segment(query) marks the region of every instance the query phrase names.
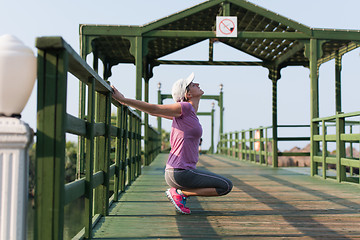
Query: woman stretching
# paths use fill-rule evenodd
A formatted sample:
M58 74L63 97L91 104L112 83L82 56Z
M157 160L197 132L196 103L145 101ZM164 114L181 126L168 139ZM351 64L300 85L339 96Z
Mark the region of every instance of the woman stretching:
M172 120L172 126L170 138L171 149L165 171L165 179L170 188L166 192L167 197L175 207L177 211L183 214L190 214L191 212L189 208L185 206L187 198L191 196L220 196L228 194L231 190L233 186L231 181L224 177L208 171L196 169L196 165L199 158L199 145L202 134L202 128L196 114L199 106L200 97L205 93L200 88L198 83L193 82L194 76L194 72L190 76L185 79L180 79L173 84L172 91L172 96L175 102L174 104L162 105L152 104L137 100L126 98L113 86L113 98L122 104L127 105L154 116L166 118Z

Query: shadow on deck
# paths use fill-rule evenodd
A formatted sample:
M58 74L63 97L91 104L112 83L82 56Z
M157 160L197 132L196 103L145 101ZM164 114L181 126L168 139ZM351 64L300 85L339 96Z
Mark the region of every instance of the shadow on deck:
M189 199L187 205L192 211L191 215L178 215L165 196L164 191L168 188L164 179L164 170L167 154L160 154L150 166L144 168L142 174L120 199L119 202L113 204L109 215L101 219L93 230L93 239L191 239L195 238L212 239L287 239L291 238L304 239L349 239L360 238L360 209L359 186L350 184L339 184L334 181L327 181L284 169L276 169L236 160L220 155L201 155L198 167L207 169L226 176L233 181L234 187L232 192L226 196L209 198L199 197L193 197Z

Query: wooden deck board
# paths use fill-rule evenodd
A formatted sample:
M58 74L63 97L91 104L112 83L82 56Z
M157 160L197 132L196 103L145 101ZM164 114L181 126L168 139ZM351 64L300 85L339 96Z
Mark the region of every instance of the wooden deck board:
M198 238L209 239L360 239L360 189L358 185L352 184L339 184L334 181L326 181L284 169L275 169L232 159L217 155L202 155L198 167L204 168L226 176L233 181L234 187L232 192L226 196L220 197L192 197L186 205L193 211L191 215L178 215L165 196L164 191L168 188L164 180L164 168L167 154L160 154L152 165L144 168L142 174L120 199L119 201L112 205L110 215L102 218L93 230L94 239L194 239Z

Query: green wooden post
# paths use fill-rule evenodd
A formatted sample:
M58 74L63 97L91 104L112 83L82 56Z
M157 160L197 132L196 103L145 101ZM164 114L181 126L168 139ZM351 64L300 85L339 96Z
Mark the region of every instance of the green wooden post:
M355 157L353 155L353 142L350 142L350 158L351 158ZM353 174L353 167L350 167L350 176L353 176L354 172ZM349 129L351 135L353 133L352 129L352 125L351 126L350 124Z
M246 160L246 142L245 131L242 131L241 134L241 158L242 160Z
M255 160L254 145L254 136L253 132L255 131L251 130L249 132L249 151L250 161L255 161L256 159Z
M226 132L224 135L224 147L225 155L229 155L229 151L228 144L229 146L228 139L228 135Z
M225 2L223 3L222 4L223 16L230 16L230 9L231 11L230 7L230 3Z
M161 121L162 121L161 117L157 117L157 129L160 134L160 139L162 136ZM161 84L159 81L158 86L158 103L159 105L162 104L161 89Z
M335 64L335 101L336 105L335 106L335 112L340 112L342 111L341 100L341 70L342 66L341 61L342 63L342 56L338 53L340 52L336 51Z
M105 151L104 155L103 164L104 178L104 182L101 187L102 189L102 215L108 215L109 213L110 181L110 174L111 156L110 158L111 152L111 108L112 96L111 92L108 92L105 97L106 97L106 104L104 110L106 112L105 119L106 128L105 129L105 142L104 151Z
M260 164L265 164L264 154L263 150L264 152L264 143L263 139L264 135L264 129L262 128L263 129L259 129L260 133L260 151L259 160Z
M213 40L211 39L209 39L209 59L208 57L209 62L212 62L213 60Z
M135 132L136 122L136 118L134 114L132 114L131 130L132 140L132 147L131 168L131 181L134 181L135 179L135 173L136 169L135 165L136 159L136 137Z
M149 153L150 155L150 148L149 143L150 145L149 136L150 132L149 131L149 117L147 113L145 113L144 122L145 123L144 128L144 144L145 154L144 152L145 161L144 159L145 165L149 165L151 161L150 158ZM146 73L145 80L145 102L148 102L149 100L149 79L147 74Z
M64 187L65 181L64 177L65 167L65 149L66 99L67 82L68 56L64 49L62 52L47 50L38 50L38 90L37 123L36 170L35 215L35 226L34 239L63 239L64 215Z
M267 132L268 128L266 128L265 131L265 145L264 149L265 153L265 164L268 165L268 137Z
M84 172L85 164L85 139L83 136L79 136L78 139L78 152L77 156L76 173L77 174L76 178L79 179L83 176ZM79 81L79 112L78 114L79 118L85 120L85 116L86 90L86 85L83 81Z
M107 156L106 152L107 141L105 136L99 136L95 138L95 162L94 166L95 172L100 171L104 171L104 180L108 178L109 170L108 162L106 158ZM94 214L100 214L104 216L107 214L108 206L107 202L108 200L108 195L107 191L108 185L106 183L99 186L95 189L94 198ZM107 103L107 97L100 93L96 93L96 95L95 122L100 122L107 123L108 119L107 114L108 116Z
M142 37L137 37L135 38L136 50L135 55L136 75L136 99L138 100L142 100L142 84L143 64L143 50ZM137 112L141 117L141 112L137 110Z
M94 146L95 124L95 78L91 78L88 87L88 118L87 116L88 127L85 144L86 145L85 176L85 234L85 238L90 239L92 236L92 228L93 206L93 180L94 158Z
M219 135L219 139L220 138L217 144L217 149L216 153L221 154L222 152L221 151L222 145L222 141L223 137L220 133Z
M129 153L128 171L127 177L128 175L128 185L131 185L132 179L132 175L133 169L132 164L133 166L133 155L134 157L133 146L134 143L133 138L133 116L132 112L129 116L129 127L128 125L129 133L129 147L128 145Z
M236 131L235 134L235 147L234 145L235 153L235 158L239 158L239 132Z
M124 191L125 191L126 183L127 171L128 147L128 143L129 145L128 137L129 133L128 133L129 111L127 107L123 107L123 125L122 132L123 130L122 145L122 161L121 159L122 164L121 173L122 173L121 178L121 190Z
M122 140L123 133L122 129L123 119L123 110L122 112L123 105L121 105L121 107L117 109L116 125L117 129L116 145L115 154L115 162L116 170L114 180L114 201L118 201L120 190L121 192L121 166L122 148L122 144L123 138Z
M272 141L272 166L274 167L278 167L278 131L277 110L277 82L280 78L280 70L275 67L270 67L269 70L269 78L271 79L272 83L272 128L273 134Z
M141 159L141 119L137 119L137 123L136 125L137 129L136 133L137 131L137 155L138 169L137 174L138 176L141 175L142 164Z
M234 152L233 151L233 133L230 132L229 135L229 142L228 155L232 157Z
M78 140L78 147L77 162L76 167L77 179L79 179L84 175L85 163L85 137L79 135ZM81 119L85 120L86 98L86 85L83 81L79 81L79 108L78 117ZM87 44L83 44L82 46L81 44L81 49L80 54L82 59L86 60L88 49L87 50L88 45ZM80 41L82 42L86 42L86 37L81 37L84 38Z
M323 179L326 179L328 177L326 176L327 166L326 160L327 154L327 147L326 136L327 132L326 123L323 119L322 122L322 165L323 175L322 173Z
M213 154L214 152L214 110L215 112L214 108L214 106L211 111L211 145L210 150L211 148L210 153Z
M341 139L341 134L345 134L345 121L344 117L341 117L337 116L336 119L336 158L337 180L339 182L346 180L346 170L345 166L342 166L341 162L341 158L345 158L346 156L345 142ZM337 115L342 113L338 112Z
M220 134L223 134L223 116L224 112L223 103L224 105L223 100L223 84L220 84L220 89L219 100L218 104L220 109L220 124L219 128Z
M306 51L306 56L307 54L309 59L310 73L310 122L310 127L311 135L310 133L311 151L310 155L311 157L311 175L313 176L318 173L318 164L314 161L314 157L318 154L319 150L319 142L314 141L314 135L319 135L319 127L317 122L313 122L312 119L319 117L319 101L318 78L318 66L317 62L320 54L321 49L321 45L319 46L317 39L310 39L310 43L308 46L309 51Z

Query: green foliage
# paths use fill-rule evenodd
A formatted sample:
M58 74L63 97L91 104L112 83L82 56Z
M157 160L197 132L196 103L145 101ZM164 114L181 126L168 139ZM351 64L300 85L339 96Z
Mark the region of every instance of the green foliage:
M65 162L65 180L66 182L70 182L75 180L76 172L77 152L77 144L73 142L68 142L66 143Z
M77 151L77 143L71 142L70 141L66 143L65 156L65 182L67 183L75 180L76 174ZM34 145L29 149L29 191L30 195L34 195L35 181L35 176L36 154L36 144L32 144Z
M29 150L29 192L31 196L34 196L35 180L35 166L36 148L36 144L33 144L31 148Z

